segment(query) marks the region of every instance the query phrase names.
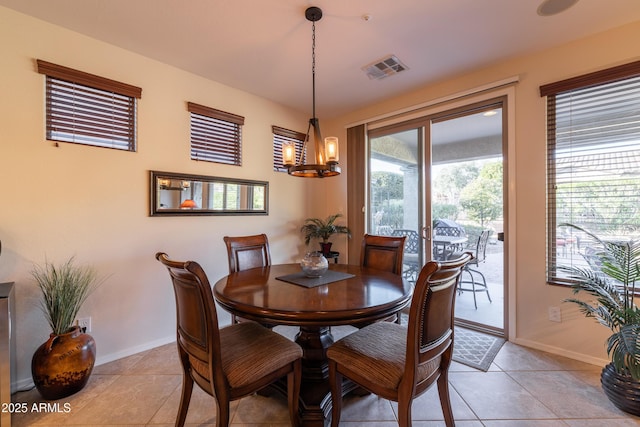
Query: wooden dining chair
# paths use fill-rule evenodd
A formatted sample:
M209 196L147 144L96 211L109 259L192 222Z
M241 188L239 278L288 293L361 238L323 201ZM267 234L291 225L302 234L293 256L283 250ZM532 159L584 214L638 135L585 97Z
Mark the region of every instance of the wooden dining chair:
M364 267L368 267L391 272L395 274L401 275L403 270L403 259L405 246L406 236L385 236L365 234L363 238L360 259L360 265ZM394 321L399 324L401 321L401 313L397 313L386 321Z
M158 252L155 257L167 268L171 278L175 295L177 322L177 345L183 372L182 393L175 425L179 427L184 425L192 393L194 382L207 393L215 398L217 409L216 423L218 427L228 426L230 415L229 406L230 402L254 393L283 377L287 377L289 413L292 425L299 426L298 402L300 389L302 348L283 336L252 322L244 322L219 329L216 310L210 284L205 273L199 264L193 261L182 262L170 260L165 253Z
M400 427L411 427L411 408L414 398L425 392L436 381L446 427L454 426L448 386L448 369L451 363L454 340L454 312L456 289L462 270L471 258L471 254L465 253L458 259L440 262L430 261L421 270L415 285L410 308L408 327L388 322L378 322L365 327L339 340L328 348L329 376L332 399L332 427L338 427L342 406L342 385L344 376L365 389L383 398L398 402L398 418Z
M362 241L362 245L360 257L360 265L364 267L368 267L391 272L399 275L402 274L403 264L403 258L406 236L382 236L365 234Z
M227 248L229 272L230 274L236 272L258 267L263 267L271 265L271 259L268 239L265 233L260 235L239 236L231 237L226 235L223 239ZM232 313L231 317L232 323L237 323L242 320Z
M268 238L265 233L260 235L239 236L231 237L226 235L223 239L227 248L228 257L229 273L232 273L258 267L262 267L270 265L271 261Z

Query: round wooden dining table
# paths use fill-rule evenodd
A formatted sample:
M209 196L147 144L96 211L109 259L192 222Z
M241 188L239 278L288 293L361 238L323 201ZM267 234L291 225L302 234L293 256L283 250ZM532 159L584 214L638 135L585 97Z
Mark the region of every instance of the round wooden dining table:
M384 271L352 265L330 264L325 280L335 280L321 285L322 279L298 280L304 284L291 283L301 274L300 264L283 264L256 268L233 273L216 282L213 289L215 299L223 308L241 318L255 321L270 327L278 325L295 326L299 328L295 341L303 348L302 379L300 398L301 426L323 427L331 409L331 398L329 388L326 349L334 342L330 326L346 325L361 326L392 317L410 304L413 289L413 285L399 275ZM275 387L280 392L286 393L286 383ZM343 392L350 392L354 387L344 386Z

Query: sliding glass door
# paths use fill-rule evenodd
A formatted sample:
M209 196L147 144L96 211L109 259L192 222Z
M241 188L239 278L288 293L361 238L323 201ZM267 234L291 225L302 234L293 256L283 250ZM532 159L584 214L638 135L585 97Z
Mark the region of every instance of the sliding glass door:
M414 282L426 257L421 236L424 225L423 178L423 170L424 126L420 124L406 124L369 132L369 154L368 158L369 186L368 220L367 229L370 234L397 236L407 236L407 242L405 246L403 275Z
M434 255L436 259L447 259L462 251L472 251L475 257L463 272L456 302L455 314L458 322L499 333L504 331L505 290L503 236L504 229L503 124L504 109L502 100L448 111L432 119L430 138L432 155L430 208L433 225L432 239L435 248Z
M460 323L501 333L504 329L504 256L501 238L504 230L503 175L503 100L499 99L439 113L406 122L373 129L368 132L368 170L367 233L383 235L406 235L404 274L409 280L415 280L420 269L428 259L446 260L463 251L474 251L477 260L463 273L462 284L456 300L456 318Z

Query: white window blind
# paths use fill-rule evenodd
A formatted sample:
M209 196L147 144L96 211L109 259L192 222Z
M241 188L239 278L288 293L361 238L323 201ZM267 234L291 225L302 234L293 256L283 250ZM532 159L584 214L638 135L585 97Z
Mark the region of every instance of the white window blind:
M241 166L241 148L242 126L244 122L244 117L192 103L188 103L188 110L191 114L191 159Z
M141 95L141 89L136 87L47 62L38 60L38 71L46 76L46 136L48 140L75 143L131 151L136 151L136 101Z
M640 235L640 63L635 63L542 87L541 94L547 97L547 180L547 222L548 230L547 261L548 281L552 283L568 284L555 270L556 265L588 265L589 243L581 233L561 225L569 222L599 234L627 238Z
M293 142L295 145L296 161L300 159L301 154L306 136L305 134L276 126L272 126L273 138L273 170L279 172L287 172L287 167L283 166L282 147L283 143L288 142Z

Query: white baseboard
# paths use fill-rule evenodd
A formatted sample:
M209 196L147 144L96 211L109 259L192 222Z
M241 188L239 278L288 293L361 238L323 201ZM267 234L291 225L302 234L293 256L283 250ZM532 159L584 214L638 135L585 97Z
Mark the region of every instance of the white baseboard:
M603 367L609 363L609 360L590 356L560 348L539 343L539 342L516 338L515 340L509 340L515 344L530 348L565 357L571 359L590 364Z
M101 365L148 350L174 342L175 342L176 338L175 334L171 336L148 342L137 346L131 347L121 351L103 355L98 354L96 361L95 366ZM30 377L18 380L11 384L11 392L12 394L19 391L26 391L32 389L35 385L32 378Z
M16 381L11 384L11 394L18 392L27 391L35 387L35 385L33 382L32 378L27 378L29 379L24 379Z
M108 354L103 356L99 355L96 359L95 365L98 366L104 364L126 357L145 351L164 345L171 343L176 341L176 337L174 333L173 335L149 342L117 352Z

